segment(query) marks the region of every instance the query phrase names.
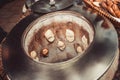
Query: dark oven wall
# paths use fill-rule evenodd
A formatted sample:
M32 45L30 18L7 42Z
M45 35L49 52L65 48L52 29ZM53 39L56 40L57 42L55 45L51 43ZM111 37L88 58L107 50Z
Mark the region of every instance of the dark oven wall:
M5 36L6 38L7 33L0 27L0 44L1 42L2 41Z

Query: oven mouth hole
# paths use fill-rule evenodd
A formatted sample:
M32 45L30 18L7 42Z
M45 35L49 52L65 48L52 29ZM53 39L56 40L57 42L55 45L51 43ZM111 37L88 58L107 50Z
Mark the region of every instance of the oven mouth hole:
M58 63L68 61L74 58L79 56L80 57L83 55L88 48L92 42L94 37L94 31L92 26L89 21L79 14L75 12L69 11L60 11L56 12L50 13L39 18L30 25L28 27L25 31L23 35L23 39L22 42L23 48L28 56L29 57L33 60L37 62L52 63Z

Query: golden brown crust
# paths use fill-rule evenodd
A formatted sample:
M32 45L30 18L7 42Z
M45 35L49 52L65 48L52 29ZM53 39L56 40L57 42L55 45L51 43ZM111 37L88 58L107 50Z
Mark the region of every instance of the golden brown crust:
M93 2L99 2L100 3L100 7L99 8L103 9L109 13L113 16L119 18L120 18L120 10L117 4L118 4L119 1L120 3L120 0L84 0L84 2L90 2L88 3L93 4ZM98 7L96 5L93 6Z

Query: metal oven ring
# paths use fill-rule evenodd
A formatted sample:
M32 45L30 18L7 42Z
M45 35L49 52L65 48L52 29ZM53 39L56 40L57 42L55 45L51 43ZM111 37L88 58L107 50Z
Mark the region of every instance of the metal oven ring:
M13 80L62 80L96 80L102 76L110 66L112 63L115 57L118 47L118 39L117 34L113 26L110 21L103 17L97 14L93 14L88 11L78 8L73 8L70 10L75 11L80 13L85 17L94 25L95 33L95 37L92 45L87 49L86 54L88 55L85 55L79 59L75 62L71 64L72 63L64 63L68 65L64 65L60 67L57 64L56 66L50 65L49 66L41 63L37 63L32 60L27 56L22 47L21 42L22 35L24 31L30 23L38 18L40 16L30 15L18 23L14 28L9 34L6 38L2 45L3 47L3 51L2 49L3 55L2 54L3 59L3 63L4 67L7 72L9 77Z

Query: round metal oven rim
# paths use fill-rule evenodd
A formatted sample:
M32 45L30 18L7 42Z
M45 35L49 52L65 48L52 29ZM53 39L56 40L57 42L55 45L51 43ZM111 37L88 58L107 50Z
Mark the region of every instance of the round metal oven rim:
M29 23L38 18L33 15L28 16L28 17L23 20L17 25L15 27L10 33L7 37L5 41L3 43L3 63L4 67L7 71L10 78L14 80L21 80L25 79L27 80L31 79L33 80L38 79L51 80L62 80L60 79L67 80L74 80L78 79L85 80L95 80L99 78L108 68L111 64L116 54L115 54L118 48L118 41L117 34L113 26L110 21L98 15L91 15L91 13L87 13L80 13L85 17L90 20L90 22L94 25L95 31L95 37L93 43L86 52L87 55L82 56L79 60L72 64L65 66L67 65L65 65L58 69L55 68L55 66L50 66L48 67L43 64L36 63L27 56L23 50L21 43L21 41L22 35L25 29L29 24L23 24L25 23L29 20L30 21ZM44 75L46 77L41 77ZM97 18L93 18L91 17L95 17ZM92 18L91 20L88 18ZM32 71L32 75L31 77L31 73ZM22 78L19 76L23 76ZM21 30L18 32L16 31ZM85 15L88 14L90 15L88 16L89 15ZM4 56L7 55L7 57ZM91 75L89 74L90 72L91 74ZM84 11L83 9L82 11Z
M90 43L87 48L89 48L93 41L94 40L94 31L95 31L94 28L92 27L92 24L86 19L83 16L78 13L72 11L57 11L58 12L48 13L48 14L42 16L30 24L24 32L22 37L21 43L23 48L24 48L26 54L30 54L28 52L27 46L31 40L33 35L34 36L34 35L31 34L33 34L38 31L37 30L41 29L38 27L38 24L40 26L40 23L44 25L44 21L47 20L47 24L45 24L45 25L48 25L49 24L52 23L52 21L51 21L53 19L54 21L53 22L55 22L56 20L55 21L53 17L57 17L57 19L60 21L57 21L57 22L61 22L61 20L60 19L59 20L57 16L61 16L62 18L63 19L63 17L67 18L67 15L69 15L68 17L72 16L73 18L80 18L80 21L82 21L82 23L80 23L78 22L79 20L77 20L78 24L80 24L80 26L84 26L83 28L86 27L85 30L87 30L89 34ZM57 67L61 65L62 66L62 63L63 65L66 65L67 63L72 63L79 59L79 58L83 56L78 54L77 56L71 59L70 60L64 61L63 62L59 62L59 63L45 63L45 62L42 62L40 61L40 63L46 64L46 65L49 64L49 65L57 65ZM75 22L75 20L68 20L66 19L67 21L62 20L63 22L70 22L72 21ZM51 18L52 17L52 19L50 19L51 22L49 22L48 18ZM82 52L85 53L86 50ZM82 25L84 23L84 25ZM86 26L84 26L86 24ZM85 55L84 53L83 55ZM37 27L35 28L35 27ZM91 27L89 28L89 27ZM29 35L27 36L27 35ZM27 39L27 38L29 38ZM63 16L64 15L64 16ZM70 19L70 18L69 18ZM86 26L87 26L87 27ZM31 31L31 32L30 32ZM30 41L29 40L30 40ZM26 50L25 49L26 49ZM29 56L28 57L29 57Z

